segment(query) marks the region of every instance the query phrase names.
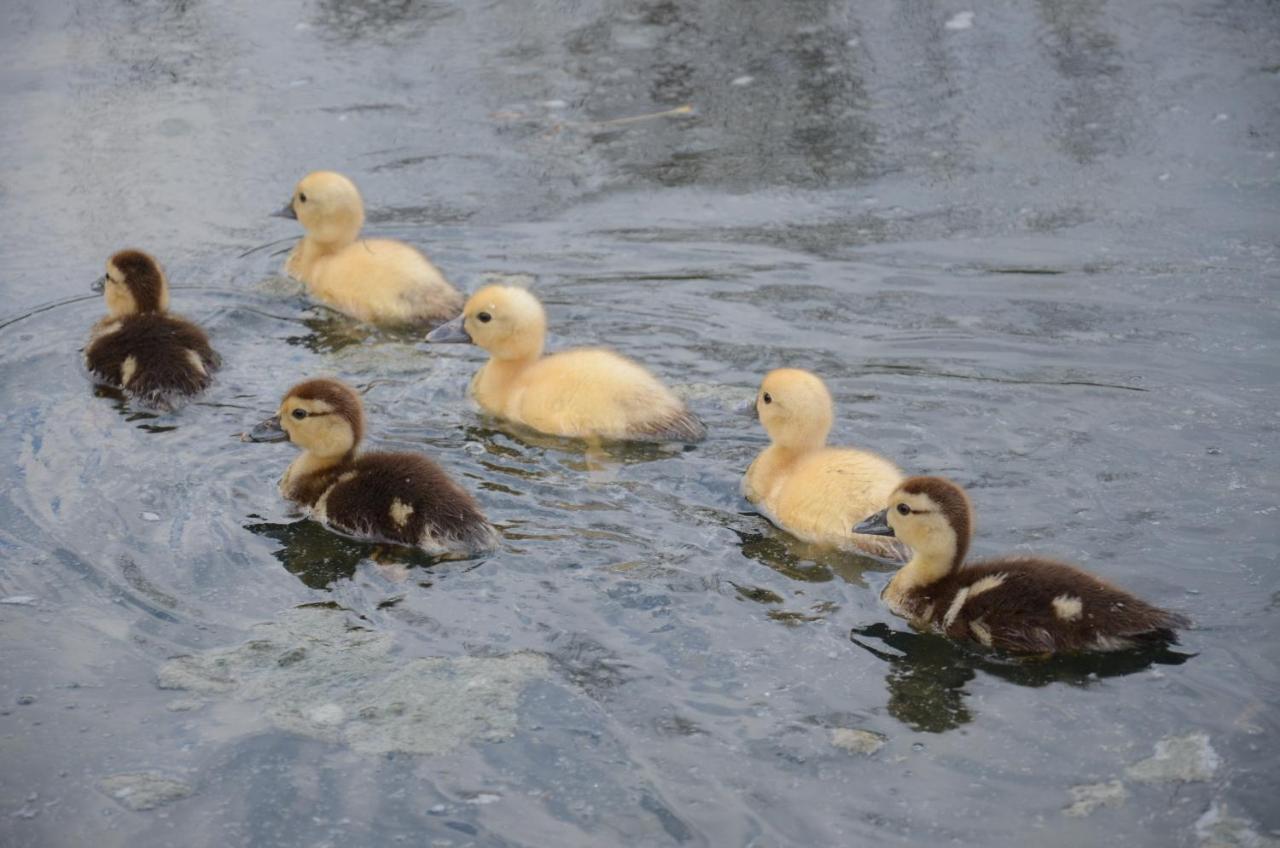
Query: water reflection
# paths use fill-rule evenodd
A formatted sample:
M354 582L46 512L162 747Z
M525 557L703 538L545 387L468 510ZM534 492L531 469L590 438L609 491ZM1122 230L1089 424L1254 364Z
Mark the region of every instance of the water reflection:
M325 34L335 39L350 42L361 40L380 42L409 39L435 23L457 14L459 10L451 4L426 0L320 0L316 19Z
M284 524L266 522L246 525L245 529L257 535L275 540L282 546L271 554L290 572L310 588L325 590L340 580L352 578L361 562L371 560L393 579L401 579L412 568L429 568L445 560L407 546L358 542L338 535L313 520L301 520L296 522Z
M969 722L974 718L966 703L967 686L979 670L1020 686L1041 687L1056 682L1085 688L1100 679L1136 673L1155 665L1180 665L1195 655L1173 651L1167 647L1118 653L1057 656L1047 659L982 653L937 635L895 630L883 622L851 631L850 638L853 643L890 664L886 679L889 692L888 713L916 731L941 733ZM861 639L876 640L882 647L874 647Z
M837 550L800 541L781 531L773 530L744 530L729 528L739 537L742 555L765 565L788 579L809 583L823 583L831 581L837 577L852 585L866 587L864 575L868 571L882 571L896 566L865 555Z

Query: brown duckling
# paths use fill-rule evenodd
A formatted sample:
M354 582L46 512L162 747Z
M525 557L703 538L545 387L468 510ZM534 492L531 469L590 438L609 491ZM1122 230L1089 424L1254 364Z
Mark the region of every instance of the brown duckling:
M167 278L155 259L147 253L134 249L119 251L108 260L106 274L94 283L94 290L103 292L109 314L94 326L84 352L85 364L94 381L122 390L130 399L151 407L168 411L208 388L221 361L203 330L195 324L167 312L169 297Z
M903 482L891 495L889 507L858 524L853 532L898 537L912 549L912 558L895 575L881 595L889 608L918 628L1010 652L1044 654L1090 651L1104 652L1178 642L1174 629L1189 625L1185 618L1152 605L1072 565L1033 556L1010 556L964 565L971 538L972 512L967 496L957 484L939 477L912 477Z
M412 452L357 452L364 431L363 403L353 389L334 379L312 379L293 386L284 396L277 415L260 423L246 437L253 442L291 441L304 451L287 469L279 484L283 496L302 505L312 518L345 535L363 540L416 546L433 555L474 556L494 550L500 542L496 529L485 519L473 497L432 460Z

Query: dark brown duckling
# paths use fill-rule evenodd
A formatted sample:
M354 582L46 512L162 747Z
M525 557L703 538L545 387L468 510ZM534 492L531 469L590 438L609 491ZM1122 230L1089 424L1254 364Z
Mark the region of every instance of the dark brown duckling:
M156 259L140 250L123 250L108 259L106 276L95 282L94 290L103 291L109 314L95 325L84 353L86 367L94 381L123 391L130 399L153 408L169 411L208 388L221 361L202 329L191 322L168 313L168 283Z
M418 453L357 452L364 430L363 406L355 390L334 379L313 379L294 386L284 396L277 415L260 423L248 436L249 440L263 442L290 440L304 452L291 464L280 481L281 495L302 505L314 519L347 536L363 540L416 546L433 555L474 556L494 550L499 544L498 532L485 518L475 500L436 463Z
M857 524L853 532L898 537L912 549L912 558L892 579L881 596L893 613L908 619L913 626L1009 652L1045 654L1091 651L1104 652L1177 642L1175 629L1189 625L1185 618L1152 605L1072 565L1032 556L1011 556L964 565L973 527L971 503L959 485L939 477L912 477L901 483L890 498L890 507Z

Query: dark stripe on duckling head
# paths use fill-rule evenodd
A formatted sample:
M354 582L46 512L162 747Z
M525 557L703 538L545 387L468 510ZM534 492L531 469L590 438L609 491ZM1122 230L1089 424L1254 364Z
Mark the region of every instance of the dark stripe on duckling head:
M133 297L138 313L157 312L164 309L165 282L158 264L154 258L140 250L130 249L118 252L111 258L111 262L123 276L125 285Z
M286 394L286 398L293 397L303 400L324 401L331 407L334 414L343 418L351 428L353 436L353 447L361 442L364 430L364 417L362 403L359 396L352 388L337 380L321 378L306 381L296 385Z
M898 487L904 492L911 494L922 494L928 497L935 503L956 535L956 550L951 569L959 568L964 562L971 539L973 523L971 506L968 497L958 485L942 477L919 476L907 479Z

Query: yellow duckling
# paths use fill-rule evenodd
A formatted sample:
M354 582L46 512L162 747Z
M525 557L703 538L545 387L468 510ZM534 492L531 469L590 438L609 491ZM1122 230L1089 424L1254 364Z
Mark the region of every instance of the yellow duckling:
M459 314L463 296L445 280L442 274L420 251L402 242L386 239L359 239L364 220L364 207L358 189L348 178L335 172L319 171L310 173L299 182L289 203L274 215L298 220L307 232L287 258L285 272L304 283L312 295L329 306L362 322L386 325L435 324Z
M1088 651L1109 652L1140 646L1178 642L1174 629L1189 624L1183 616L1160 609L1074 566L1034 556L1011 556L965 565L973 523L971 506L963 490L953 482L939 477L913 477L903 482L890 496L890 506L853 527L855 532L898 537L912 549L912 558L892 579L881 596L892 611L919 628L1006 651L1043 654Z
M106 275L94 283L93 290L103 292L109 314L95 325L84 352L85 364L94 381L123 391L130 399L157 409L172 410L183 401L206 390L221 362L201 327L167 312L169 296L167 279L155 258L139 250L121 250L108 259Z
M757 395L755 409L772 443L754 459L742 480L742 494L775 524L804 541L901 560L902 548L887 540L849 532L853 523L870 512L883 508L903 475L889 460L870 452L825 446L834 418L832 397L821 379L806 370L778 369L766 374Z
M500 541L497 531L484 517L472 496L431 460L416 453L356 452L364 432L363 406L358 395L347 385L333 379L313 379L291 387L282 401L277 415L260 423L246 437L253 442L291 441L304 451L289 467L278 485L283 496L302 505L314 519L339 532L358 539L415 546L435 555L473 556L494 550Z
M541 302L522 288L490 285L470 297L461 316L426 335L428 343L474 343L488 351L491 357L470 383L470 393L486 412L551 435L581 438L657 442L697 442L705 438L705 427L668 388L640 365L606 349L575 349L543 356L547 320Z

